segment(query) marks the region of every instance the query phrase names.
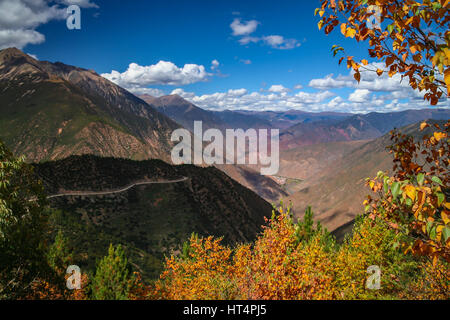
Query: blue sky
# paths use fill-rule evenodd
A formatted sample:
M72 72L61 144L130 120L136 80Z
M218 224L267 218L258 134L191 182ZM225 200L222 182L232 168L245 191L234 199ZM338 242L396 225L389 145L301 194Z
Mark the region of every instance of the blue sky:
M344 65L338 66L338 59L332 57L330 49L333 44L343 45L352 55L362 58L367 56L366 46L344 38L338 31L328 36L317 29L318 18L313 15L320 1L273 1L167 0L161 1L127 0L34 0L34 6L30 5L30 0L0 0L0 41L0 48L14 45L42 60L57 61L93 70L137 94L148 93L154 95L176 93L204 108L213 109L239 109L276 110L297 109L311 111L341 111L354 112L387 111L427 107L418 95L396 79L376 79L371 75L363 76L362 84L357 85ZM65 10L70 3L81 5L81 30L70 30L66 27ZM448 100L443 100L439 106L449 107ZM10 21L14 14L18 21Z

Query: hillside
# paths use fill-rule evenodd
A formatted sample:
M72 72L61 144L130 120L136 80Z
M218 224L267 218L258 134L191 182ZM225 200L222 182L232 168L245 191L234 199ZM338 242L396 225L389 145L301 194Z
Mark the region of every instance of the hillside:
M15 154L26 154L28 161L37 161L63 158L73 154L92 154L139 159L158 158L169 160L171 146L170 134L178 125L138 98L92 71L59 63L53 63L36 60L17 49L11 48L0 51L0 136Z
M293 203L294 214L300 218L308 205L312 206L316 217L331 231L353 220L356 215L363 213L363 202L367 194L370 194L370 189L365 186L365 178L370 177L375 177L378 171L391 171L393 166L392 157L385 148L392 143L388 134L372 141L350 142L341 142L341 148L337 148L333 152L327 144L315 146L318 150L329 150L324 152L325 158L334 157L327 166L323 166L312 175L307 175L299 190L286 199ZM399 129L405 134L417 137L430 133L429 129L423 132L419 132L419 122ZM312 155L317 160L322 159L321 152ZM347 152L342 152L343 148L347 148ZM345 230L351 230L347 226Z
M286 129L297 124L302 123L307 123L323 121L336 121L343 120L354 115L350 113L328 112L309 112L298 110L291 110L279 112L280 111L258 111L238 110L237 113L239 113L259 118L269 122L272 127L280 129Z
M117 189L138 181L170 181L186 177L185 181L137 186L121 193L93 196L66 196L49 199L51 207L58 210L52 217L53 224L58 228L62 228L74 244L77 254L81 257L80 266L92 270L95 260L103 255L109 243L122 243L131 254L131 261L148 279L157 275L160 270L164 256L180 249L183 242L194 232L204 236L211 235L224 237L224 241L229 244L252 241L261 230L265 217L270 216L272 208L270 204L214 167L202 168L189 165L173 166L158 160L137 161L91 156L74 156L61 160L35 164L36 175L43 181L47 193L52 195L72 191L100 191Z
M400 112L360 114L351 116L342 120L330 119L313 122L303 123L299 123L284 130L280 134L280 148L284 150L320 143L359 140L365 140L378 138L395 128L399 128L405 126L427 119L444 120L450 118L450 110L446 109L427 109L423 110L408 110Z

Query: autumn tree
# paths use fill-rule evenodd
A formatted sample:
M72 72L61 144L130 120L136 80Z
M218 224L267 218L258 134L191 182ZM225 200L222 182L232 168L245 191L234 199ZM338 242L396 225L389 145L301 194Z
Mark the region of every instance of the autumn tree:
M337 29L346 37L353 38L358 42L364 42L369 45L368 56L376 61L384 62L385 68L371 68L367 59L357 59L346 52L344 48L337 45L332 46L333 54L343 54L338 63L346 59L347 67L353 69L355 79L359 82L361 78L360 70L373 71L379 76L386 72L391 77L398 73L407 80L412 88L421 91L425 91L424 96L432 105L436 105L443 94L450 95L450 32L449 28L450 16L450 0L397 1L385 0L321 0L321 7L316 9L315 13L322 17L317 26L327 34Z
M0 298L8 298L13 299L23 297L29 293L33 281L39 277L43 277L48 270L45 257L45 248L43 242L46 224L46 216L44 212L46 201L42 185L35 177L32 166L25 163L24 158L15 158L0 140Z
M377 199L369 196L365 203L367 211L374 216L378 216L388 221L391 227L404 234L405 251L430 258L435 265L440 259L450 263L450 203L448 199L450 191L450 175L449 167L450 141L449 137L450 121L444 124L423 122L420 126L420 130L426 130L420 139L396 131L392 132L393 145L388 148L394 157L393 176L391 177L385 173L379 172L376 178L368 180L368 184L378 195Z

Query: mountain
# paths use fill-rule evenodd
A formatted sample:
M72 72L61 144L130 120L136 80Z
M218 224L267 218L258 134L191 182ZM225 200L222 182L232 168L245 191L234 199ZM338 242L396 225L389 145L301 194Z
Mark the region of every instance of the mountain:
M172 131L180 126L150 106L142 100L97 74L93 71L63 64L36 60L15 48L0 50L0 136L15 154L25 154L29 161L37 161L63 158L73 154L91 154L138 159L159 158L169 161L171 147L170 136Z
M224 123L212 112L200 108L177 95L170 95L157 98L149 95L142 95L139 97L165 115L185 128L193 132L194 121L202 121L204 130L211 128L216 128L221 129L224 127Z
M356 115L340 120L325 120L314 122L304 123L300 123L288 128L280 133L280 148L285 150L303 146L321 143L342 141L363 140L374 139L380 137L395 128L401 127L427 119L441 120L450 118L450 109L426 109L424 110L408 110L400 112L382 113L371 113L363 115Z
M308 112L297 110L290 110L282 112L270 111L255 111L239 110L234 112L256 117L262 119L266 121L274 128L282 129L286 129L294 125L301 123L308 123L321 121L336 120L342 120L354 115L349 113L327 112Z
M271 124L267 121L261 118L232 111L213 111L205 110L196 106L190 102L177 95L170 95L159 97L158 98L148 95L140 95L139 97L162 113L189 130L193 132L194 121L202 121L204 130L212 128L221 130L230 129L238 129L238 128L246 130L250 128L260 129L261 128L271 128Z
M174 251L179 252L184 241L188 239L193 232L203 236L213 235L219 237L224 237L225 244L232 244L252 241L261 230L265 217L271 216L272 206L253 192L236 182L215 167L203 168L190 165L173 166L159 160L136 161L85 155L83 156L72 156L66 159L35 164L35 172L43 182L46 192L50 195L66 194L63 196L50 198L50 206L55 210L50 219L54 228L63 230L65 235L70 239L80 260L76 262L83 269L93 270L96 260L104 255L110 243L121 243L128 250L131 263L149 279L158 276L165 257ZM96 195L91 192L103 192ZM136 182L142 184L133 186Z
M334 230L352 221L356 215L363 213L363 202L367 194L371 193L370 189L365 186L365 178L370 177L375 177L378 171L391 171L393 166L392 156L386 151L386 146L391 145L390 135L388 134L371 141L350 141L337 143L333 150L329 144L324 144L307 147L302 155L310 161L304 163L304 172L308 172L309 163L325 162L325 166L317 167L314 174L306 174L299 190L286 199L293 204L294 214L300 218L307 206L312 206L316 218L320 220L329 230ZM417 138L425 134L429 134L429 131L419 132L419 122L399 129L404 133ZM314 154L308 151L313 147L317 150ZM301 147L296 151L301 155ZM301 172L301 168L297 168L297 172ZM301 167L301 162L296 166ZM344 229L350 229L347 225Z

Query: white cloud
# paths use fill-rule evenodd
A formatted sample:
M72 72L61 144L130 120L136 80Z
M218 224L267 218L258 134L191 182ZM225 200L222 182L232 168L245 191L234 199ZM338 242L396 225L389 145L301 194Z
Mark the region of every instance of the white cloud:
M202 108L213 110L283 110L296 109L300 110L304 109L309 111L313 110L320 111L319 107L321 102L335 95L328 91L323 91L312 93L301 92L295 95L290 95L285 92L279 92L275 93L271 92L267 94L256 92L250 92L244 88L219 92L197 96L192 92L187 92L180 88L173 90L172 94L177 94L197 105Z
M282 85L273 85L267 90L270 92L277 93L288 92L289 90L290 89L286 88Z
M87 0L68 0L53 2L55 1L37 0L0 0L0 49L11 47L16 47L20 49L24 48L28 44L39 44L45 42L45 36L34 29L52 20L61 20L67 18L66 4L71 3L78 4L83 7L99 7Z
M294 86L295 91L296 90L299 90L303 88L304 87L300 84L298 84Z
M249 65L253 62L249 59L241 59L240 62L247 65Z
M230 25L231 28L233 32L231 33L235 36L243 36L248 35L252 33L256 30L258 25L260 24L259 22L255 20L245 21L241 23L241 19L236 17Z
M104 73L102 76L115 83L131 91L134 91L138 88L144 88L150 85L185 85L203 81L206 81L210 74L205 71L204 65L186 64L182 67L177 67L174 63L166 61L160 61L156 64L147 66L141 66L135 63L131 63L126 71L122 73L114 70L110 73Z
M273 48L283 50L298 48L301 44L298 40L294 39L287 39L280 35L271 35L258 37L256 36L251 36L251 34L255 32L260 22L253 20L241 22L241 18L235 18L230 25L232 32L232 36L242 37L237 41L242 45L247 45L251 43L258 43L260 42Z
M262 39L264 42L273 48L278 49L284 50L287 49L292 49L300 46L301 45L298 40L294 39L286 39L282 36L278 35L272 35L268 36L264 36Z
M220 64L218 60L214 59L211 63L211 70L214 70L218 68Z
M67 6L72 5L77 5L81 7L82 8L99 8L99 6L89 0L61 0L57 1Z
M371 92L369 90L365 89L356 89L354 92L349 95L349 99L348 100L352 102L357 102L361 103L366 102L369 100Z
M28 44L39 44L45 42L45 36L38 32L33 30L28 30L20 29L18 30L0 30L0 49L3 49L11 47L16 47L20 49L24 47Z
M28 53L26 54L36 60L39 60L37 56L38 55Z
M256 43L260 41L261 39L257 37L246 36L244 37L240 39L239 38L239 43L242 45L246 45L250 43Z
M129 91L134 93L136 95L140 95L147 94L156 97L158 97L166 95L166 93L162 90L155 88L149 88L136 87L132 88L128 88Z
M409 109L420 109L430 107L429 102L423 100L424 92L415 91L410 87L407 79L402 79L399 73L390 78L385 71L379 78L375 71L361 70L361 80L359 84L353 77L354 72L352 69L348 75L340 75L336 77L332 74L328 75L323 78L313 79L309 82L309 86L321 90L327 90L347 88L351 88L356 89L349 95L348 100L340 99L334 99L329 102L328 106L334 109L345 111L358 112L363 112L379 111L383 112L394 111ZM442 97L437 106L437 107L450 108L450 100L446 97ZM383 69L384 64L380 63L372 63L367 66L369 70Z

